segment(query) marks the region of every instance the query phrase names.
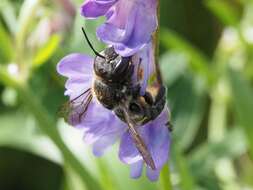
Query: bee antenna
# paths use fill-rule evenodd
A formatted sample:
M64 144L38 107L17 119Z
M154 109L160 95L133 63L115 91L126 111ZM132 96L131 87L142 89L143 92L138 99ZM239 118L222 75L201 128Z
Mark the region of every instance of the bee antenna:
M82 26L82 31L88 44L92 50L95 54L95 55L105 59L105 57L95 50L90 41L83 27Z

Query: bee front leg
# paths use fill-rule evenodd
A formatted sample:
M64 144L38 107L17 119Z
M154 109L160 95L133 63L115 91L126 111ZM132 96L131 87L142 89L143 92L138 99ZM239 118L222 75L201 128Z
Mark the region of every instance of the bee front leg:
M162 99L166 99L165 95L166 97L166 88L162 85L159 89L159 90L155 98L155 105L157 103Z
M148 92L146 91L143 97L144 97L145 101L150 105L153 105L154 103L154 101L152 95Z
M163 110L166 103L166 88L163 86L161 86L155 98L154 97L155 101L151 107L152 118L153 120L158 117Z

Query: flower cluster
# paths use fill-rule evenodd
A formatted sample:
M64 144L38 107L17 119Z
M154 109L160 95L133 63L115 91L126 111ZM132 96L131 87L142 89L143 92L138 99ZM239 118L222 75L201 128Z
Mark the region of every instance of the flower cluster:
M87 18L96 18L102 16L106 16L106 22L100 26L97 30L97 35L99 39L108 44L114 46L116 52L123 56L130 56L136 53L151 41L151 37L152 33L156 30L158 24L156 11L157 7L157 0L95 0L86 0L81 9L81 14Z
M93 68L94 58L81 54L72 54L63 58L57 66L58 73L68 78L65 87L66 88L65 95L69 96L71 101L79 102L79 105L83 105L83 99L91 97L90 102L85 114L80 118L72 117L75 119L69 120L70 124L82 130L84 134L84 141L93 146L93 153L97 156L102 156L107 147L113 144L120 138L119 156L120 160L125 163L130 165L131 173L131 178L137 178L141 176L143 168L145 164L143 158L136 147L128 130L128 126L117 117L114 112L103 107L99 102L94 94L82 95L88 89L92 88L95 78ZM157 29L156 4L156 0L86 0L81 9L81 14L88 18L95 18L102 16L106 16L106 22L97 29L97 37L109 45L114 47L115 51L123 57L130 56L132 57L134 68L141 67L143 74L141 80L141 95L143 95L148 85L148 81L151 75L154 71L154 55L151 41L153 32ZM168 160L170 143L170 136L167 124L169 117L169 111L166 105L158 117L142 126L138 126L137 130L147 147L153 159L155 166L155 171L148 166L146 172L149 179L153 181L158 179L160 171ZM138 74L135 71L131 80L134 81ZM142 60L140 64L138 60ZM78 110L78 107L73 108Z

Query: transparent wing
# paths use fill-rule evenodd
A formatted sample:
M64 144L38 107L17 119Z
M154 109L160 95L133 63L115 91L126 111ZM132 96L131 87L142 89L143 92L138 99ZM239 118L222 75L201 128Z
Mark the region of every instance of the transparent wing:
M75 98L63 104L58 113L59 116L64 118L66 122L70 124L71 125L76 125L80 123L83 117L85 117L88 107L92 99L92 95L91 88L90 88L86 90L85 91Z

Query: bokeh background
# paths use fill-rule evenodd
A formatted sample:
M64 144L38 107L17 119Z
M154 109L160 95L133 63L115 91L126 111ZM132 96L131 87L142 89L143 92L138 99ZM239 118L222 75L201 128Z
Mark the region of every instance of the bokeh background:
M116 190L140 189L151 190L253 190L253 34L253 0L161 0L160 57L160 64L164 80L168 88L168 100L172 113L172 122L174 126L172 137L173 141L170 157L170 166L163 169L160 180L155 183L149 182L144 175L140 180L129 179L129 171L127 166L119 162L117 154L118 145L113 146L102 158L96 158L92 155L90 147L82 143L82 134L66 124L58 117L57 112L60 106L67 98L63 96L64 88L64 80L56 72L55 66L61 58L69 53L78 52L92 54L80 30L84 25L96 49L101 50L105 47L96 39L95 32L97 26L102 22L103 18L96 21L86 21L79 15L80 0L0 0L0 190Z

